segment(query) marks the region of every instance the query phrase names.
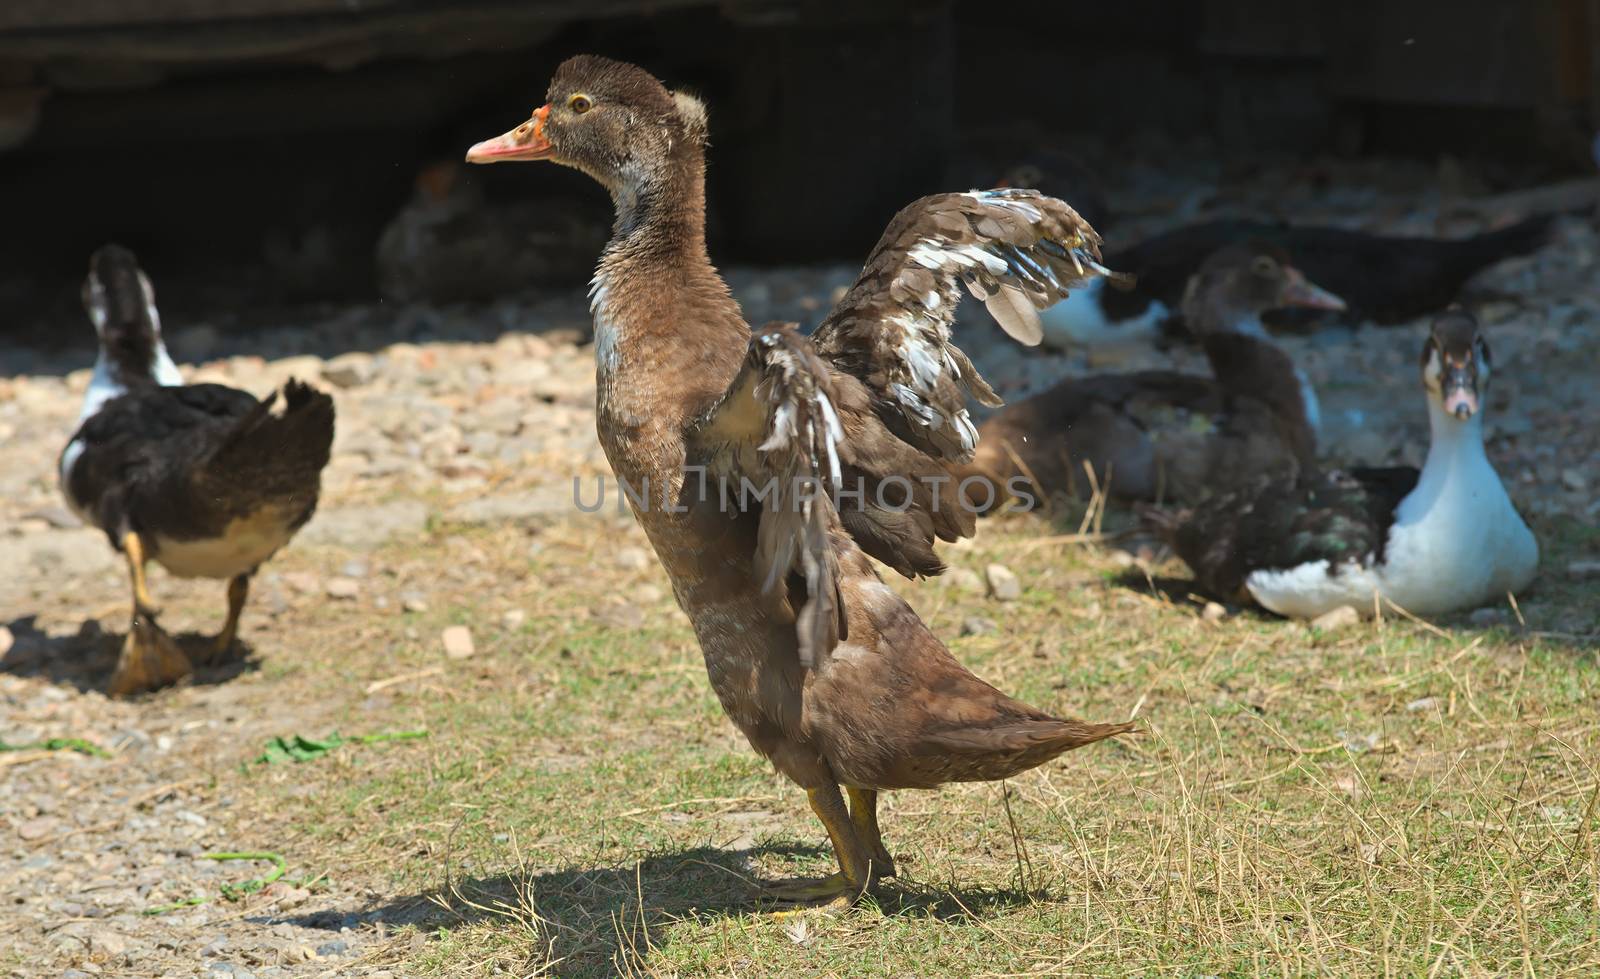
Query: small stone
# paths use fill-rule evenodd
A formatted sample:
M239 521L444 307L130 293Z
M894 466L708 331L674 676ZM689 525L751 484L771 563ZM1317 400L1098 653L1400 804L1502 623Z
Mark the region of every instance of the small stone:
M47 817L40 817L23 821L17 825L18 836L25 841L31 841L40 839L50 834L55 825L55 820Z
M502 614L501 619L501 623L503 628L509 631L514 631L520 628L526 622L526 613L520 609L513 609Z
M418 593L410 592L401 595L401 606L404 611L410 613L419 613L426 612L429 607L424 597Z
M1330 633L1339 631L1359 623L1361 618L1356 609L1345 604L1318 616L1310 621L1310 628L1316 631Z
M334 957L342 955L347 952L349 947L347 942L341 939L336 939L320 945L316 949L316 954L320 957Z
M986 590L983 580L976 572L969 569L959 567L950 569L943 577L947 586L970 594L983 594Z
M123 935L107 930L92 932L89 936L89 943L91 950L98 954L115 957L124 954L128 947L128 941Z
M1201 616L1204 621L1211 622L1217 622L1226 617L1226 608L1222 605L1214 601L1208 601L1202 609Z
M341 600L353 600L359 596L361 588L360 583L352 578L340 576L332 578L327 582L326 591L330 597Z
M1584 491L1587 487L1587 480L1579 470L1572 468L1564 468L1560 475L1561 483L1570 490L1578 492Z
M965 636L979 636L996 632L999 628L998 624L990 619L977 616L971 616L963 619L960 635Z
M441 639L446 656L451 659L458 660L468 658L475 654L475 647L471 631L467 626L449 626L441 632Z
M1583 559L1569 562L1566 569L1568 577L1577 580L1588 580L1600 577L1600 559Z
M1406 706L1406 710L1410 712L1424 712L1433 710L1438 706L1439 702L1438 698L1430 696L1409 702Z
M1474 626L1485 627L1501 624L1507 621L1507 615L1505 610L1497 607L1486 607L1473 610L1469 616L1469 620Z
M638 570L647 568L650 563L650 555L644 549L637 547L626 547L619 550L615 556L615 561L618 567L631 570Z
M348 389L362 385L368 382L374 374L371 355L357 352L339 355L330 360L321 370L321 375L324 381L341 389Z
M320 580L314 573L303 571L292 571L283 573L282 579L285 584L297 592L304 594L310 594L319 590Z
M985 569L985 575L989 591L992 597L1001 602L1015 601L1022 596L1022 587L1020 581L1012 571L1003 565L991 562Z

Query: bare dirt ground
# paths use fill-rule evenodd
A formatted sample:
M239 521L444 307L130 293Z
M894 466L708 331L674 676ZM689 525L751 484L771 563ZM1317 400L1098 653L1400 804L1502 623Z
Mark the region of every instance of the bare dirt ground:
M1539 256L1503 263L1476 284L1497 358L1488 416L1491 456L1545 546L1541 579L1519 604L1432 624L1387 621L1324 635L1247 611L1208 611L1183 588L1181 568L1049 540L1076 528L1081 510L1002 518L952 555L947 581L897 586L985 677L1051 709L1110 720L1138 713L1151 736L1084 752L1011 783L894 797L886 821L907 878L868 910L839 919L778 922L756 912L749 879L826 870L828 857L799 797L752 756L714 706L689 632L643 539L625 513L577 513L571 480L608 471L594 436L592 357L581 295L449 309L370 307L295 314L247 336L201 324L168 325L184 373L264 393L294 374L334 391L340 424L318 517L257 579L243 625L243 657L177 688L123 703L99 693L126 629L128 584L104 537L76 525L56 495L54 468L86 387L91 351L26 352L27 373L0 380L0 741L25 748L0 755L0 968L14 975L383 976L421 974L1014 974L1305 971L1582 974L1600 966L1595 758L1600 757L1600 555L1595 370L1600 361L1600 240L1591 221L1573 217ZM1427 429L1414 367L1425 324L1286 338L1322 394L1334 458L1421 462ZM751 319L813 319L852 273L842 268L730 273ZM1014 351L975 316L963 342L1003 393L1016 394L1087 367L1089 357ZM172 581L157 570L152 583L173 632L211 633L225 610L222 584ZM1345 179L1372 226L1415 230L1433 200L1416 187L1362 193L1359 173ZM305 762L258 763L269 738L427 731L426 738L342 745ZM267 851L284 858L283 877L246 894L225 888L270 873L270 861L211 861L205 854ZM1022 600L1003 601L985 581L998 563L1022 579ZM1116 366L1203 365L1195 353L1143 353ZM83 738L105 755L37 747L49 738ZM1236 211L1249 192L1236 187L1205 206ZM346 345L355 352L324 359L297 352Z

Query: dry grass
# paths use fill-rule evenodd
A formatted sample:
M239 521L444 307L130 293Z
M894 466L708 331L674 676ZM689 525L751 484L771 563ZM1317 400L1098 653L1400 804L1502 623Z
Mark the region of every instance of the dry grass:
M528 536L443 528L425 543L387 556L397 578L447 566L467 569L446 600L423 614L320 621L313 655L270 659L279 687L359 691L334 718L348 730L427 725L428 742L341 755L327 763L231 776L255 803L255 835L336 878L369 880L374 903L416 923L413 939L388 945L403 971L445 975L984 975L1156 974L1585 975L1600 972L1600 679L1593 636L1535 635L1539 621L1593 613L1592 596L1554 580L1528 598L1535 626L1524 632L1388 620L1329 635L1247 613L1208 623L1178 584L1077 546L1031 546L1049 527L1035 517L990 521L979 543L951 554L964 567L1004 560L1029 586L1022 601L1002 606L935 581L901 589L945 637L975 613L999 620L1000 632L952 641L958 656L997 685L1042 706L1099 720L1139 716L1144 734L1084 750L1010 782L889 796L884 828L904 874L855 913L777 919L758 908L753 879L828 871L832 858L800 795L753 755L722 716L708 689L690 631L665 594L647 597L642 627L610 625L609 597L661 582L659 571L595 567L594 526L559 526ZM475 624L480 656L439 669L437 629L456 620ZM488 628L510 606L528 613L517 631Z

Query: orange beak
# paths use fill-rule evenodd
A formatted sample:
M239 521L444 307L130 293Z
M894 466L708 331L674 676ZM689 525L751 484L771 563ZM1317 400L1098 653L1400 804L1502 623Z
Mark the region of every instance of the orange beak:
M529 120L516 128L499 136L475 144L468 150L465 158L467 162L482 164L513 161L541 160L551 158L553 147L544 134L544 127L550 113L550 105L544 105L534 112Z

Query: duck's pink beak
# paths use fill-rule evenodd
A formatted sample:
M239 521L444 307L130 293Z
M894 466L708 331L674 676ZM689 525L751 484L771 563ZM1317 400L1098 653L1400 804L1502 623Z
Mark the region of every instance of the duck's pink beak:
M465 158L467 162L483 164L500 162L540 160L547 159L552 155L553 147L544 134L544 127L550 112L550 105L544 105L534 112L529 120L515 129L496 137L475 144L468 150Z
M1298 307L1342 311L1348 307L1343 299L1313 283L1298 269L1291 266L1285 269L1287 280L1280 298L1280 307Z

